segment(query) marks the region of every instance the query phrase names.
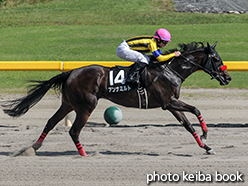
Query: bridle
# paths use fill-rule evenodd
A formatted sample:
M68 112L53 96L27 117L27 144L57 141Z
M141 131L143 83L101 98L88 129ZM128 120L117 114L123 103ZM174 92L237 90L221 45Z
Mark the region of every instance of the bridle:
M217 55L215 53L213 54L208 54L204 53L205 55L202 60L202 63L203 65L198 64L191 60L187 57L182 54L179 56L185 59L188 62L197 67L198 67L198 69L202 70L209 74L212 78L210 79L217 79L223 83L224 85L225 83L220 76L220 72L222 72L228 68L226 67L228 66L224 65L218 67L215 62L214 64L213 58ZM148 86L152 84L158 79L160 75L162 75L164 70L167 68L177 76L183 81L185 81L185 78L181 76L178 72L172 69L169 64L172 63L175 58L175 57L168 63L163 64L165 65L160 65L164 68L161 71L153 80Z
M203 65L198 64L194 62L185 56L181 54L180 56L185 59L185 60L193 65L198 67L199 69L204 71L209 74L212 78L212 79L216 79L217 78L222 81L222 80L220 77L219 79L220 75L219 73L227 69L227 66L225 65L218 67L215 62L214 64L213 58L217 55L215 53L213 54L204 54L206 55L203 59ZM170 70L175 73L178 77L184 81L186 79L182 77L182 76L172 69L167 65Z

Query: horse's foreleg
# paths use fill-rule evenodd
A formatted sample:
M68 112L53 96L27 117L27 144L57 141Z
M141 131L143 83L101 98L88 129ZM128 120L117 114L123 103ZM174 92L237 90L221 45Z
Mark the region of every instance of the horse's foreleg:
M201 140L205 143L206 143L207 135L208 130L205 122L201 114L198 116L197 117L200 123L202 129L203 135L201 136ZM195 108L195 109L199 111L199 110Z
M48 121L42 133L37 141L31 146L36 150L38 150L41 146L43 141L49 132L55 127L57 123L61 120L71 111L72 111L71 107L67 105L62 103L61 107L58 110Z
M202 142L201 138L200 138L190 122L188 120L184 114L183 112L172 109L169 109L169 110L177 119L186 129L186 130L190 132L195 139L198 144L200 147L205 149L208 154L215 154L215 153L212 149Z
M89 114L85 114L81 113L82 111L81 109L81 112L77 114L76 118L69 132L70 135L80 155L86 157L88 156L79 140L79 135L82 129L85 125L87 121L89 116L91 115Z

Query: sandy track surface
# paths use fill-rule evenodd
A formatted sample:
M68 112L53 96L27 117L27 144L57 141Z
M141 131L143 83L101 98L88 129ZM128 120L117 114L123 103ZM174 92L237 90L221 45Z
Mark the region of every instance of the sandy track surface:
M138 186L147 185L147 178L153 180L156 173L156 182L150 182L150 185L192 185L192 182L196 185L247 185L248 181L248 136L248 116L247 112L248 106L248 90L214 89L196 89L192 90L182 89L181 100L197 107L201 112L206 122L210 126L207 144L216 151L217 155L205 155L203 149L199 148L194 139L178 122L169 112L161 109L143 110L119 107L123 113L123 120L115 127L110 127L104 122L103 113L106 108L115 104L105 100L100 100L97 108L92 114L86 126L81 133L80 138L89 157L85 158L79 155L68 133L69 129L65 124L63 120L49 133L42 146L36 153L30 151L24 156L13 157L12 155L21 149L30 145L38 138L48 120L60 105L60 98L54 95L47 95L23 117L12 119L1 112L0 135L0 186L15 185L70 185L105 186L130 185ZM216 177L216 173L228 178L242 180L243 182L219 182L215 179L220 179L220 175ZM188 118L194 125L197 132L202 133L195 116L187 113ZM2 100L16 98L21 95L2 95ZM169 174L174 175L173 179L169 180ZM201 181L205 175L205 182ZM190 179L190 174L195 177ZM69 117L74 118L73 114Z

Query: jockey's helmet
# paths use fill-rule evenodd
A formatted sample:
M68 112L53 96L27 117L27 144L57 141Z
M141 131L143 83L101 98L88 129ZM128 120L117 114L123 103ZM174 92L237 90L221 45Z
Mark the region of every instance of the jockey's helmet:
M155 38L160 39L164 41L170 42L171 40L171 34L165 29L158 29L155 34L154 37Z

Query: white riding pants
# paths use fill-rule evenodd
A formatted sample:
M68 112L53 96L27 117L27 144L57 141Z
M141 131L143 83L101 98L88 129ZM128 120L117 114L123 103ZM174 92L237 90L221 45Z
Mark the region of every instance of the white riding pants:
M117 56L125 60L133 62L141 62L147 64L149 64L149 57L146 55L134 50L130 49L129 45L127 44L125 40L117 47L116 52Z

